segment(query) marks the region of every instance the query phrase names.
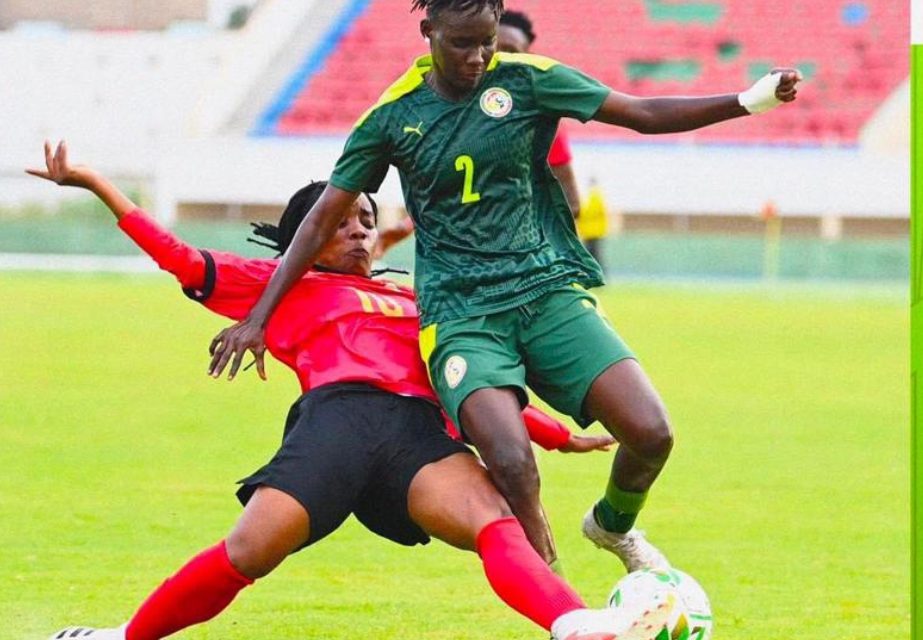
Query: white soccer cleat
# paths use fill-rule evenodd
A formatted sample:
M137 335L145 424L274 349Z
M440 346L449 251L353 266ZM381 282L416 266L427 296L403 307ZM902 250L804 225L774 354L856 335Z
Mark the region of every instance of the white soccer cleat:
M127 624L117 628L99 629L84 627L68 627L57 632L48 639L51 640L125 640L125 631Z
M668 594L653 598L645 607L631 612L609 608L601 609L579 609L560 616L553 624L551 630L551 640L654 640L665 629L676 602L675 596Z
M608 531L601 527L596 520L594 513L595 507L591 507L583 519L582 529L584 536L600 548L615 554L622 562L629 573L643 569L666 571L671 568L669 562L663 554L647 540L641 531L634 529L624 534Z

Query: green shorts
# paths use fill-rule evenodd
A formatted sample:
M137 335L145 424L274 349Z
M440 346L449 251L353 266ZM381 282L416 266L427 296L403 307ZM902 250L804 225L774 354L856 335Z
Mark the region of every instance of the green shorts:
M490 315L454 320L430 325L421 330L420 341L421 354L428 367L431 380L450 418L460 426L459 410L466 397L480 388L510 387L516 389L524 406L527 401L526 385L556 410L573 417L583 428L591 423L583 411L584 400L593 381L612 364L634 356L598 307L596 298L580 287L575 285L556 288L532 303Z

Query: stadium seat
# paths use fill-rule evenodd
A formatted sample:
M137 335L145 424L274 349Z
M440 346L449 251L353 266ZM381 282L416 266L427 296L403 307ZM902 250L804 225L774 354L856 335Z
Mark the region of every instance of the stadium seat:
M855 145L863 123L910 72L906 51L909 19L907 3L890 0L853 0L849 3L805 0L780 3L775 0L625 0L599 3L593 0L568 0L568 11L561 13L557 0L532 0L527 7L539 35L534 49L580 68L617 89L641 95L722 93L744 88L773 65L799 65L807 76L797 107L738 122L730 122L692 134L665 135L658 140L721 143ZM412 58L427 51L418 34L419 15L409 14L406 0L371 0L366 11L354 22L315 75L310 76L274 126L276 134L286 136L347 132L358 117L407 66ZM637 140L638 133L591 124L572 127L573 137L580 139Z

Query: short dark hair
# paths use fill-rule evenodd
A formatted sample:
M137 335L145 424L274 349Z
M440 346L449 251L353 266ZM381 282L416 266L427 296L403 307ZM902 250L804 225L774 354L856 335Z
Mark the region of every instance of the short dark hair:
M513 10L506 10L500 17L499 24L509 26L521 30L526 37L530 45L535 41L536 37L533 24L529 17L525 13Z
M441 11L448 10L464 13L477 14L487 8L491 9L498 18L501 16L504 10L504 0L413 0L411 11L421 10L426 12L427 16L431 18L436 17Z
M253 228L252 234L257 238L247 238L251 242L273 249L280 256L285 253L302 221L319 199L327 185L327 181L312 182L298 190L290 199L277 224L263 223L250 223ZM377 224L378 206L374 199L365 193L371 204L374 218Z

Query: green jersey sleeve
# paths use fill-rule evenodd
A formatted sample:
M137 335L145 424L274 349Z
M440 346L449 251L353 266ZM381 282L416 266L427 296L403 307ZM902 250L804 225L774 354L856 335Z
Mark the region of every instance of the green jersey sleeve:
M342 153L335 166L329 182L333 186L350 192L377 192L388 171L390 155L390 142L383 132L379 121L381 117L380 110L375 110L355 127L348 139Z
M585 122L591 119L599 109L611 90L600 82L573 68L563 64L557 63L545 69L533 68L533 91L540 110L555 117L570 117Z

